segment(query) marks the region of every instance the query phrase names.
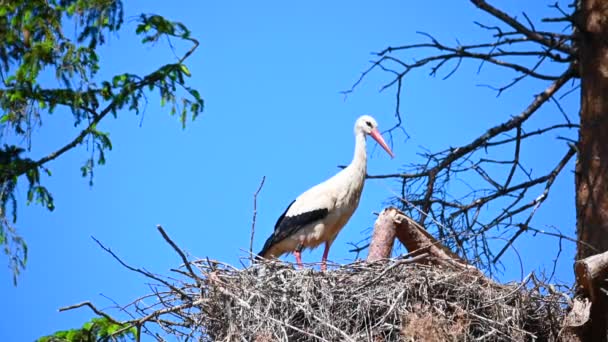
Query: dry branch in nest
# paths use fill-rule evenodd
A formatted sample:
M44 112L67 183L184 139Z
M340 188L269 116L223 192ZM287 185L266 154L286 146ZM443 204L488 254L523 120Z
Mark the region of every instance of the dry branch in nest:
M389 258L392 252L393 243L396 238L403 244L408 251L407 257L416 257L423 263L438 266L447 266L462 270L467 269L478 274L483 278L483 272L472 266L465 260L445 246L428 232L418 223L398 209L394 207L388 207L381 212L376 221L369 249L367 261L372 262L377 260ZM488 278L487 281L492 282Z
M186 263L169 276L160 276L128 265L112 253L124 266L153 280L152 292L121 308L132 317L127 323L159 340L174 339L193 341L363 341L460 340L556 340L567 307L563 294L548 290L531 275L522 284L502 285L487 282L487 278L469 269L446 266L434 266L417 264L421 259L430 257L426 252L411 258L386 259L376 262L358 262L338 267L328 272L320 272L310 269L296 270L289 264L273 261L241 269L213 260L187 260L185 255L159 226L162 235Z

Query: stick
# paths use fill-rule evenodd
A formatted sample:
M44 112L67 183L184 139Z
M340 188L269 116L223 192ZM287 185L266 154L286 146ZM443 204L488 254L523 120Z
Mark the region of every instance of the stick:
M196 282L197 286L201 287L201 282L199 277L196 275L191 267L190 262L183 251L172 241L161 225L157 225L157 228L163 237L165 241L169 243L176 252L178 253L182 260L185 266L188 270L191 276Z
M265 180L265 176L263 176L259 186L253 197L253 213L251 231L250 241L249 252L251 262L253 263L253 245L255 229L256 220L257 212L257 197L261 190L264 184Z

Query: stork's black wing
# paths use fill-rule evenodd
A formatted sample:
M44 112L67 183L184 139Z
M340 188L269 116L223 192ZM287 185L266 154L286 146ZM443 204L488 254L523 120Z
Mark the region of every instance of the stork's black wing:
M286 215L290 208L295 203L294 199L276 222L274 231L265 242L264 246L258 255L263 256L271 247L273 245L293 234L306 225L322 219L328 215L329 211L327 208L321 208L302 213L297 215L291 216Z

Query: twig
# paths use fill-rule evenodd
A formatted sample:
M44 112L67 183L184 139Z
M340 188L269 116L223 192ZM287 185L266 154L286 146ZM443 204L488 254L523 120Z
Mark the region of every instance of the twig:
M534 207L527 219L524 223L519 226L520 229L516 232L508 242L499 252L494 258L493 262L496 263L500 258L513 243L527 228L534 215L538 209L547 198L552 185L555 180L565 166L568 162L576 153L576 149L572 146L570 146L567 152L554 169L551 173L549 179L547 180L545 188L542 194L533 201Z
M372 285L381 279L389 272L393 269L401 265L406 264L415 263L428 257L430 255L427 253L422 253L417 255L410 258L402 258L392 264L383 270L380 274L370 281L362 285L354 291L357 292L368 286Z
M249 254L251 263L253 263L253 245L255 230L256 219L257 213L257 197L261 190L264 184L265 180L265 176L263 176L258 188L257 189L253 196L253 213L251 229L250 241L249 250Z
M87 301L76 304L59 308L59 312L67 311L71 310L85 306L89 307L94 313L105 318L112 323L117 325L121 325L125 324L116 320L109 315L95 307L91 302Z
M157 228L166 242L170 244L173 249L179 254L192 279L196 281L197 286L201 287L201 279L196 275L191 266L189 261L185 254L170 238L161 225L157 225Z
M476 6L502 21L510 26L518 32L524 35L531 40L550 48L554 48L566 54L573 54L572 48L561 43L549 40L533 30L527 28L515 19L499 9L489 4L484 0L470 0Z
M127 264L121 259L109 248L105 246L98 240L92 236L91 237L102 249L108 253L124 267L130 270L143 275L146 277L153 279L161 283L176 292L180 294L184 300L190 300L189 296L181 290L164 280L147 271L137 268L131 266Z

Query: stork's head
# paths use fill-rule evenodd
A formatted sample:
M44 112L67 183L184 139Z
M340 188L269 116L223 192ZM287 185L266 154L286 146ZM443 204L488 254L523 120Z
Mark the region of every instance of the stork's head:
M355 127L355 134L362 133L369 135L375 140L376 140L381 147L393 158L394 156L391 150L386 143L383 138L378 129L378 125L375 119L368 115L363 115L356 120Z

